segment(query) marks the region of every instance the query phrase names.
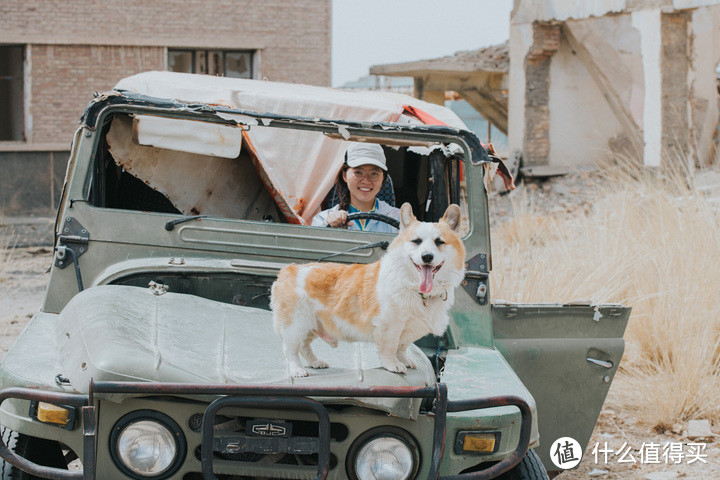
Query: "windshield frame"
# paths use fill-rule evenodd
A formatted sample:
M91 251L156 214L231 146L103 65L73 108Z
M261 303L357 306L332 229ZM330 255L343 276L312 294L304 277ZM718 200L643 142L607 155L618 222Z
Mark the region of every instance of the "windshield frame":
M73 200L89 201L92 182L100 146L102 126L115 114L140 114L223 124L248 129L255 126L305 130L343 137L371 138L382 145L382 139L401 141L420 144L429 142L447 145L456 144L462 149L467 182L468 212L469 229L464 236L465 240L472 236L477 221L482 222L482 213L474 203L478 196L471 191L478 189L484 194L484 182L471 181L471 172L476 166L491 163L491 159L473 132L447 126L427 125L404 125L386 122L365 122L280 115L205 104L192 104L120 91L113 91L99 97L89 104L81 120L83 127L93 132L90 163L93 167L86 170L83 180L82 198ZM246 222L251 220L211 217L224 220ZM182 216L169 214L161 214L174 218ZM487 231L488 227L484 226L479 230Z

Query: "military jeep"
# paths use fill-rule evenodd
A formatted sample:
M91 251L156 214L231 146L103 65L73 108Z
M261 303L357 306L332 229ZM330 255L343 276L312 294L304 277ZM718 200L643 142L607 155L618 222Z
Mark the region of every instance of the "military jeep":
M405 96L374 92L348 92L316 87L150 71L121 81L115 89L90 101L75 135L56 224L55 250L45 300L0 365L0 471L3 479L227 479L246 478L385 479L541 479L556 471L549 446L558 438L571 437L586 446L624 349L623 334L630 310L617 305L491 303L491 257L486 182L499 163L450 110ZM350 141L382 144L390 172L382 194L397 205L409 201L418 219L436 222L450 202L461 205L463 237L467 250L466 276L457 293L448 329L442 337L425 337L409 349L418 368L401 375L382 370L374 345L347 342L334 349L317 341L315 347L332 366L303 378L290 378L269 311L269 290L280 268L292 262L332 261L354 263L376 261L394 235L310 226L312 216L333 201L333 184Z

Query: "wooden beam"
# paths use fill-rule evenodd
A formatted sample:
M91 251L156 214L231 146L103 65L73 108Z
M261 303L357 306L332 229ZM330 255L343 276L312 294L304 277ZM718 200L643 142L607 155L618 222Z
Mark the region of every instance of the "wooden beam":
M506 136L508 132L508 106L506 100L504 104L496 99L490 94L482 89L467 89L455 90L469 103L487 120L491 123Z

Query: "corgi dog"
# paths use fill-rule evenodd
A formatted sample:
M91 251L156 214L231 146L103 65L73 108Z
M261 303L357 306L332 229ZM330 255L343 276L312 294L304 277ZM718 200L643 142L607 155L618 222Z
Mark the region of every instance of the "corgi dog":
M391 372L406 373L407 368L418 368L405 354L409 344L428 334L443 335L449 323L448 312L454 301L454 291L464 278L465 264L465 249L458 233L461 219L460 208L456 205L450 205L438 223L419 222L413 214L410 204L406 203L401 207L399 232L380 261L370 264L348 264L316 263L301 265L291 264L282 269L272 287L271 302L275 330L281 338L291 377L303 377L309 375L299 359L302 354L310 368L319 369L329 367L312 352L311 344L314 339L321 338L334 348L341 341L363 341L375 343L383 367Z

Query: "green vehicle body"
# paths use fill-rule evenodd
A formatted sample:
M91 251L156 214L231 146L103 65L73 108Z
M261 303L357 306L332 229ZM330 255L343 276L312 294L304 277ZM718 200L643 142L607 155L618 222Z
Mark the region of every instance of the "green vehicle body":
M532 415L529 447L536 451L548 471L557 470L551 461L550 444L559 437L571 437L586 446L621 358L629 309L616 305L495 305L473 293L481 282L490 289L488 277L467 275L472 288L458 289L447 334L441 339L422 339L410 352L420 367L401 376L381 369L373 345L343 344L333 350L323 344L315 347L333 368L313 371L308 378L288 379L279 339L274 332L266 294L279 269L288 263L317 261L322 255L339 254L334 262L376 262L383 252L378 248L347 252L350 248L393 238L388 234L296 226L291 224L221 218L200 218L166 229L166 222L183 218L179 215L107 208L91 197L105 122L113 116L152 111L156 115L212 122L225 122L216 111L141 99L126 94L103 97L92 103L74 140L56 228L58 245L43 306L34 316L0 365L0 390L19 386L37 391L88 395L91 382L320 387L434 387L445 384L449 401L498 396L520 397L528 404ZM316 397L328 408L331 424L345 426L333 433L330 445L332 460L327 479L347 478L346 458L355 439L372 428L400 427L416 440L419 448L417 478L426 478L431 468L435 415L427 401L420 398ZM133 410L154 410L172 418L186 439L187 454L170 478L202 478L199 450L203 439L196 419L218 395L117 393L94 393L96 478L127 478L114 461L110 439L116 422ZM506 459L519 445L521 413L514 405L447 413L440 477ZM472 149L479 144L473 134L440 127L416 128L347 123L352 135L453 143L463 148L470 230L463 239L472 265L490 267L490 235L482 156ZM79 409L73 428L63 428L31 418L29 399L9 398L0 403L0 425L22 435L59 442L84 460L88 443L84 441L84 422ZM281 478L314 478L316 467L257 463L238 467L230 460L214 461L215 474ZM304 410L230 407L222 415L304 422L313 422L314 415ZM494 453L464 453L457 448L458 432L483 431L498 434ZM284 119L277 115L268 126L331 132L338 124L317 119Z

